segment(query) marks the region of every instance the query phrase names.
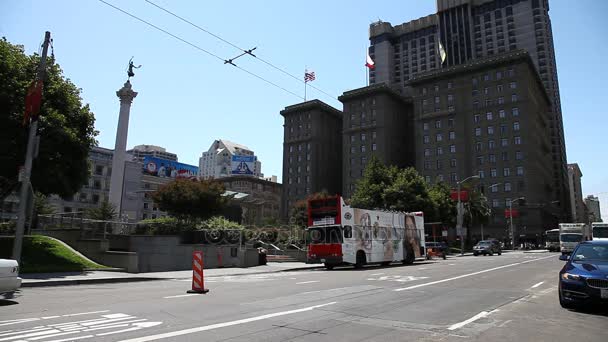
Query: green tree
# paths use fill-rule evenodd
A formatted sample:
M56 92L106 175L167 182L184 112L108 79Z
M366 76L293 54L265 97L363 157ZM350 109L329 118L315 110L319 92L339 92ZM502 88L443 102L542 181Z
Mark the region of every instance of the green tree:
M45 195L55 194L65 197L71 196L85 184L89 176L87 160L89 150L96 144L95 137L98 133L94 128L94 116L88 105L83 105L79 88L63 76L62 70L51 56L47 61L47 70L40 113L39 126L40 143L38 156L34 161L32 173L32 185L35 190ZM40 58L37 54L29 56L24 53L23 47L10 43L4 37L0 41L0 104L0 164L0 199L16 188L19 166L24 163L24 156L27 143L28 130L23 124L25 97L28 88L34 79Z
M117 214L115 206L111 203L107 201L103 201L99 207L93 208L88 210L86 214L88 218L95 220L111 221L111 220L115 219Z
M166 211L170 215L182 221L189 222L200 220L204 220L220 213L226 206L228 201L228 197L222 196L225 191L223 184L210 180L203 180L199 181L184 179L177 179L160 187L159 190L153 193L152 197L162 211Z
M400 169L394 166L388 167L386 166L374 156L365 168L363 177L357 183L355 191L352 196L351 201L352 206L358 208L372 209L377 208L401 211L422 211L426 214L434 215L435 211L435 205L432 199L429 195L427 185L423 179L414 168Z
M396 169L392 169L385 166L376 156L372 156L372 157L366 166L363 177L357 182L356 189L351 198L351 206L358 208L385 208L385 202L383 196L384 189L388 186L393 183L394 174Z
M456 222L456 203L451 198L451 188L446 183L440 182L430 187L429 191L429 195L435 206L435 211L432 216L428 219L435 222L442 222L443 225L450 226L455 226Z

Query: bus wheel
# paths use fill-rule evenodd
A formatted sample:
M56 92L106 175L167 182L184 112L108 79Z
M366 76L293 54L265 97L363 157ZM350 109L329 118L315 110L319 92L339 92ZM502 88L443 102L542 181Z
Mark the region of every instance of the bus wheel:
M391 261L384 261L386 262L381 262L381 265L384 266L389 266L391 263Z
M334 269L334 265L328 264L327 263L324 265L327 270L332 270Z
M364 251L358 251L356 257L356 259L355 268L359 269L363 267L366 263L366 255Z

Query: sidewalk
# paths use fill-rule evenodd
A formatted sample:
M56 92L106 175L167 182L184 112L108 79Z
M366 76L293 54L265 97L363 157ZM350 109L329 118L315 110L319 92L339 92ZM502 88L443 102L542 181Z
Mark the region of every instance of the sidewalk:
M22 282L22 287L62 286L67 285L96 284L161 280L182 279L188 279L192 277L192 270L184 271L155 272L143 273L135 273L104 271L95 271L51 273L21 274ZM204 271L207 278L212 277L267 273L304 270L322 268L322 264L307 264L300 262L286 262L284 263L269 263L266 265L247 268L223 268L209 269Z

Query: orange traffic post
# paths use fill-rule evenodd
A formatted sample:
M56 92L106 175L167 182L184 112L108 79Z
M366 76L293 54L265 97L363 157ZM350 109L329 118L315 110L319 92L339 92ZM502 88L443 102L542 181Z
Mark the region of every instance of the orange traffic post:
M203 251L193 251L193 264L192 269L193 267L192 289L187 291L187 293L195 293L204 294L210 291L204 287L203 255Z

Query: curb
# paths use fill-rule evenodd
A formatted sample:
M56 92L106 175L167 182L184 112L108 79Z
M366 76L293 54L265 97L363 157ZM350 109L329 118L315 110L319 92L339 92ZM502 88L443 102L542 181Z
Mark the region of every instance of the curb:
M164 278L138 277L125 277L123 278L103 278L89 279L55 280L44 281L26 282L22 282L21 288L43 287L60 286L80 285L95 284L121 283L132 282L151 281L156 280L168 280Z
M33 281L31 282L23 281L20 288L46 287L96 284L123 283L132 282L155 281L179 279L190 279L190 277L184 278L169 278L147 277L136 276L132 277L112 278L75 279L54 280L42 281ZM301 270L322 269L324 266L309 266L311 267L299 268L293 268L271 271L229 274L210 276L206 276L206 278L210 278L228 276L236 276L256 274L266 274L284 272Z

